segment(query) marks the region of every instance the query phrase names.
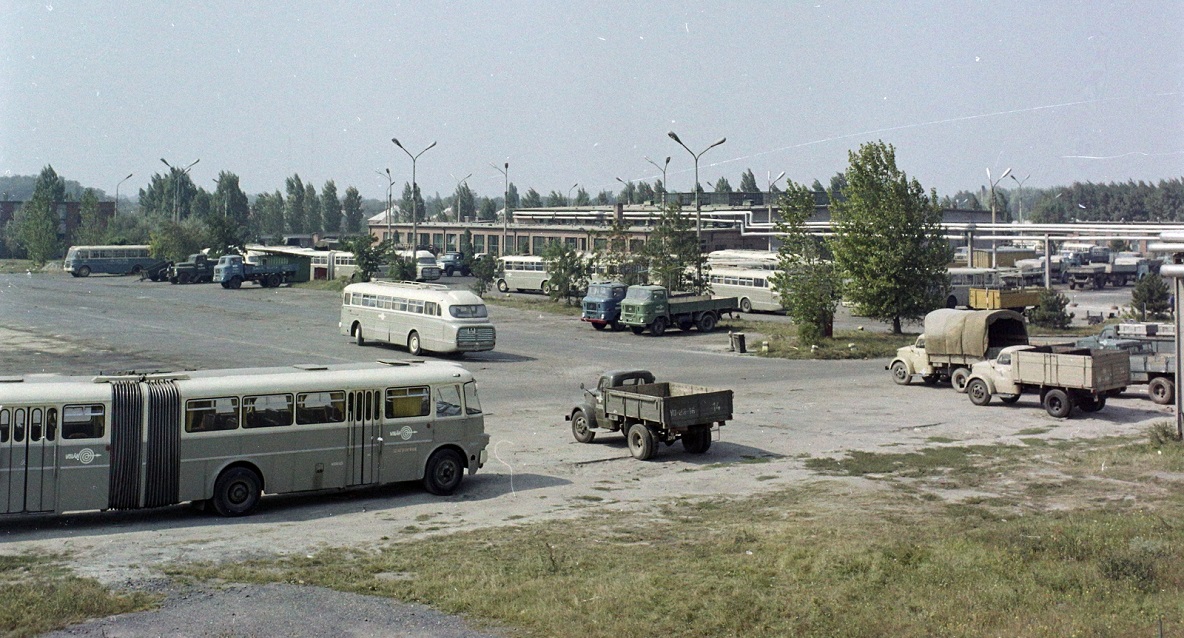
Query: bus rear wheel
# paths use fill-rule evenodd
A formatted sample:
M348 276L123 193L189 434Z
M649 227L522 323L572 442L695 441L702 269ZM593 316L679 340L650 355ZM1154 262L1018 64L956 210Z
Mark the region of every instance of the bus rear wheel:
M426 465L424 480L424 487L431 494L444 496L453 494L461 484L464 473L464 462L460 455L453 449L441 449L432 454Z
M212 502L217 513L222 516L231 517L243 516L252 512L258 505L262 490L260 477L253 471L244 467L234 467L225 471L220 475L215 484Z
M356 345L361 346L365 345L365 339L363 335L362 326L356 322L353 327L353 334L355 341Z
M412 331L408 337L407 345L409 353L414 356L419 356L422 352L420 337L416 331Z
M499 279L496 284L498 290L503 293L508 292L509 288L507 282L503 279Z

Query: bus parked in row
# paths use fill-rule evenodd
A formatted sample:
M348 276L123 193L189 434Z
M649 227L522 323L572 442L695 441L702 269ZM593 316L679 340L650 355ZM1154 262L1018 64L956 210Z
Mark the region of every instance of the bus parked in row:
M541 256L511 255L498 258L500 275L496 280L496 288L502 292L507 292L512 289L520 292L525 291L539 291L547 294L550 289L545 262Z
M448 289L445 285L410 282L374 281L347 285L343 292L339 327L341 334L352 337L359 346L367 340L380 341L406 347L411 354L417 356L426 351L438 353L461 353L493 350L495 346L496 330L489 320L486 306L481 298L469 291Z
M990 268L964 267L949 267L948 271L950 284L945 303L946 308L969 307L970 288L1000 288L1003 284L998 269Z
M765 311L775 311L782 310L779 295L771 279L775 271L766 269L717 267L713 266L710 271L711 297L716 298L737 298L740 312Z
M63 266L64 270L75 277L86 277L91 274L138 275L144 272L157 272L168 262L151 256L149 245L109 246L92 246L80 245L69 247Z
M141 509L191 502L210 506L223 517L250 514L258 505L262 495L321 490L418 480L433 494L451 494L460 486L465 470L473 474L486 462L488 441L475 380L469 372L452 363L382 362L375 363L98 376L33 375L7 378L0 385L0 514Z

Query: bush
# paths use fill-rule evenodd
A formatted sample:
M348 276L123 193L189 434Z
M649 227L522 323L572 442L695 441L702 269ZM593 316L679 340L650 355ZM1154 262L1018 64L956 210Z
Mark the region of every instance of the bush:
M1061 329L1068 328L1072 317L1065 311L1070 300L1063 294L1050 289L1046 289L1041 293L1039 305L1030 312L1029 320L1032 324L1040 327Z

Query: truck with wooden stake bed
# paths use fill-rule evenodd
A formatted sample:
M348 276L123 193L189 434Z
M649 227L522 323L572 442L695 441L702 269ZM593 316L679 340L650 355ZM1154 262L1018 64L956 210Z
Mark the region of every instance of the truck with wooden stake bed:
M674 382L656 382L652 372L634 369L609 371L602 374L594 391L581 386L585 394L583 400L572 408L566 416L571 425L574 438L583 444L594 441L596 430L619 431L625 435L632 457L641 460L651 459L656 453L659 442L672 445L680 439L687 453L704 454L711 447L713 427L721 427L732 418L733 392Z
M1104 327L1099 334L1077 340L1076 347L1119 350L1129 354L1131 384L1148 384L1147 392L1150 399L1160 405L1173 404L1176 390L1175 353L1175 324L1146 322L1112 324Z
M1014 346L1003 349L996 358L974 364L967 385L967 393L972 403L985 407L995 395L1006 404L1016 403L1023 393L1038 393L1041 404L1050 415L1057 418L1069 417L1074 407L1090 413L1100 410L1105 406L1107 396L1130 384L1129 358L1125 352L1112 350L1066 349L1050 346Z
M230 254L221 256L214 270L213 280L219 282L223 288L238 289L244 282L252 281L263 287L277 287L284 283L289 283L298 271L297 265L290 263L268 264L265 256L258 261L249 261L237 254Z
M702 332L710 332L714 329L722 314L735 312L738 307L737 298L731 297L713 299L709 296L689 293L671 293L665 287L653 285L635 285L628 288L625 298L621 303L620 323L630 328L634 334L641 334L648 329L653 336L661 336L671 326L687 332L693 327Z
M975 310L939 309L929 313L924 320L924 331L913 345L900 348L892 362L885 368L891 372L894 383L907 386L918 374L926 385L933 385L941 381L949 381L956 391L964 393L972 365L997 355L1003 348L1028 344L1028 337L1022 314L1009 310Z

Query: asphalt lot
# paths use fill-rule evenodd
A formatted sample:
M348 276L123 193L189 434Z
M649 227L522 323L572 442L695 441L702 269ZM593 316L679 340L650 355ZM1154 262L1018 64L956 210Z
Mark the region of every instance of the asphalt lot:
M574 318L492 305L491 317L498 329L498 349L451 359L477 375L491 440L489 464L450 498L431 497L415 483L321 495L267 497L255 516L222 520L178 506L157 510L6 519L0 526L0 552L67 551L77 572L120 587L161 580L160 568L180 561L216 561L301 552L342 545L375 546L383 536L410 538L399 531L418 516L440 522L438 533L581 515L595 495L599 507L640 511L671 498L750 494L818 478L803 467L803 457L841 454L851 450L904 450L933 445L934 436L962 444L1018 443L1035 428L1050 428L1044 436L1064 438L1133 433L1172 411L1149 402L1138 386L1097 413L1057 422L1027 397L1014 406L977 406L947 388L893 385L882 360L788 361L727 352L727 333L669 333L662 338L596 330ZM215 285L180 286L116 277L40 275L0 275L0 375L283 365L411 358L403 348L357 345L338 333L338 294L297 288L227 290ZM680 446L663 447L653 462L633 461L620 434L602 434L590 445L574 442L564 416L580 396L579 383L593 384L601 370L646 367L660 378L735 390L735 414L705 456L687 455ZM1129 300L1129 288L1079 294L1078 307L1105 307L1111 298ZM157 635L157 628L119 635ZM306 613L325 613L318 604ZM887 329L866 321L867 329Z

